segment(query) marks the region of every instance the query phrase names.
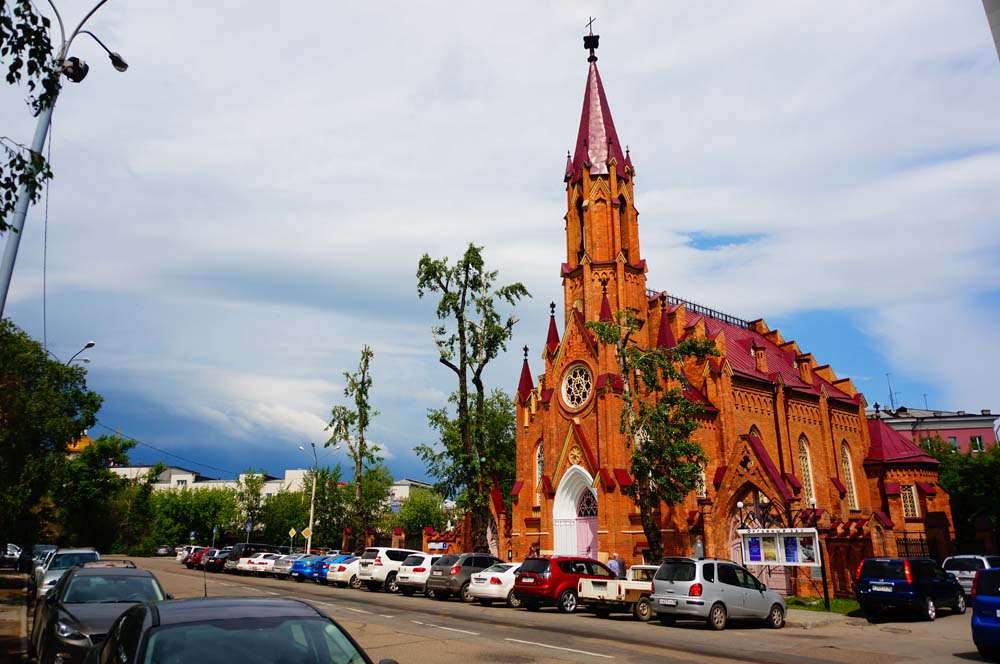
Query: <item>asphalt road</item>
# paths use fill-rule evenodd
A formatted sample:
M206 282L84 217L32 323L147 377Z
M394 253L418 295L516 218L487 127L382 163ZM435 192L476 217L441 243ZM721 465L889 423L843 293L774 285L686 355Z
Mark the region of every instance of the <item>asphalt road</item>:
M970 637L969 616L943 614L933 623L904 620L872 625L861 619L850 619L815 628L773 630L754 624L734 624L722 632L712 632L700 623L681 623L668 628L655 621L643 625L624 615L601 619L590 613L563 615L550 608L531 613L495 605L488 608L455 600L441 601L361 590L341 589L316 584L199 572L187 569L172 559L133 559L138 566L153 570L166 590L178 598L208 596L282 596L308 601L335 619L354 636L374 660L393 657L402 664L432 660L435 664L453 662L549 663L560 662L772 662L778 664L806 664L824 662L980 662Z

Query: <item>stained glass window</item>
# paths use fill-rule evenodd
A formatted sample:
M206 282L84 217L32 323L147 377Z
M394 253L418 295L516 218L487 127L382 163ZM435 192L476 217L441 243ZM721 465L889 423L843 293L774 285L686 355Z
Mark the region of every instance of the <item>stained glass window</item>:
M808 441L803 435L799 440L799 459L800 469L802 476L803 496L807 505L811 505L815 494L813 485L811 463Z
M542 485L542 477L544 473L544 449L542 444L538 444L536 451L535 496L535 504L539 506L541 497Z
M841 446L841 454L842 472L844 484L847 491L848 506L850 510L859 510L854 482L853 468L847 443L844 441Z
M904 518L914 518L919 517L919 510L917 501L916 492L914 485L901 485L901 495L903 506Z
M598 512L597 500L594 492L589 489L585 489L582 493L578 502L577 509L577 517L596 517Z
M574 409L579 408L588 400L592 390L592 375L588 368L582 364L575 364L567 373L564 379L562 387L563 398L567 406Z

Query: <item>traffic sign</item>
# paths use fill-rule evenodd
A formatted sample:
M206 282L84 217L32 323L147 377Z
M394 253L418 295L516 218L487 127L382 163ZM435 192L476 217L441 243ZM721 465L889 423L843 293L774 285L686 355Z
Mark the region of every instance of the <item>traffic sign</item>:
M291 528L288 533L289 535L289 537L295 537L296 533L297 535L297 531L295 528Z
M250 533L251 531L252 524L248 521L245 526L245 529L247 533Z
M307 538L311 536L312 532L309 528L305 528L302 532L302 535Z

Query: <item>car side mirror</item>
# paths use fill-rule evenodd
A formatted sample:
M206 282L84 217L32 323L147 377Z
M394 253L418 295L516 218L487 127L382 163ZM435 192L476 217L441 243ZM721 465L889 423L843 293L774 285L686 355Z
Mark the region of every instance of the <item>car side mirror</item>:
M170 600L175 599L174 595L171 593L165 593L165 599Z

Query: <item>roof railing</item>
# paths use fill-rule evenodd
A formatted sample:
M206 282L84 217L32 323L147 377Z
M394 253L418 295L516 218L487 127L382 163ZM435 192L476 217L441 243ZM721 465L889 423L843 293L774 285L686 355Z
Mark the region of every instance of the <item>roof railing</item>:
M696 314L718 320L728 324L749 329L750 325L749 321L719 311L696 303L692 301L667 294L667 303L674 306L683 304L687 310ZM647 299L654 299L660 297L661 291L646 288Z

